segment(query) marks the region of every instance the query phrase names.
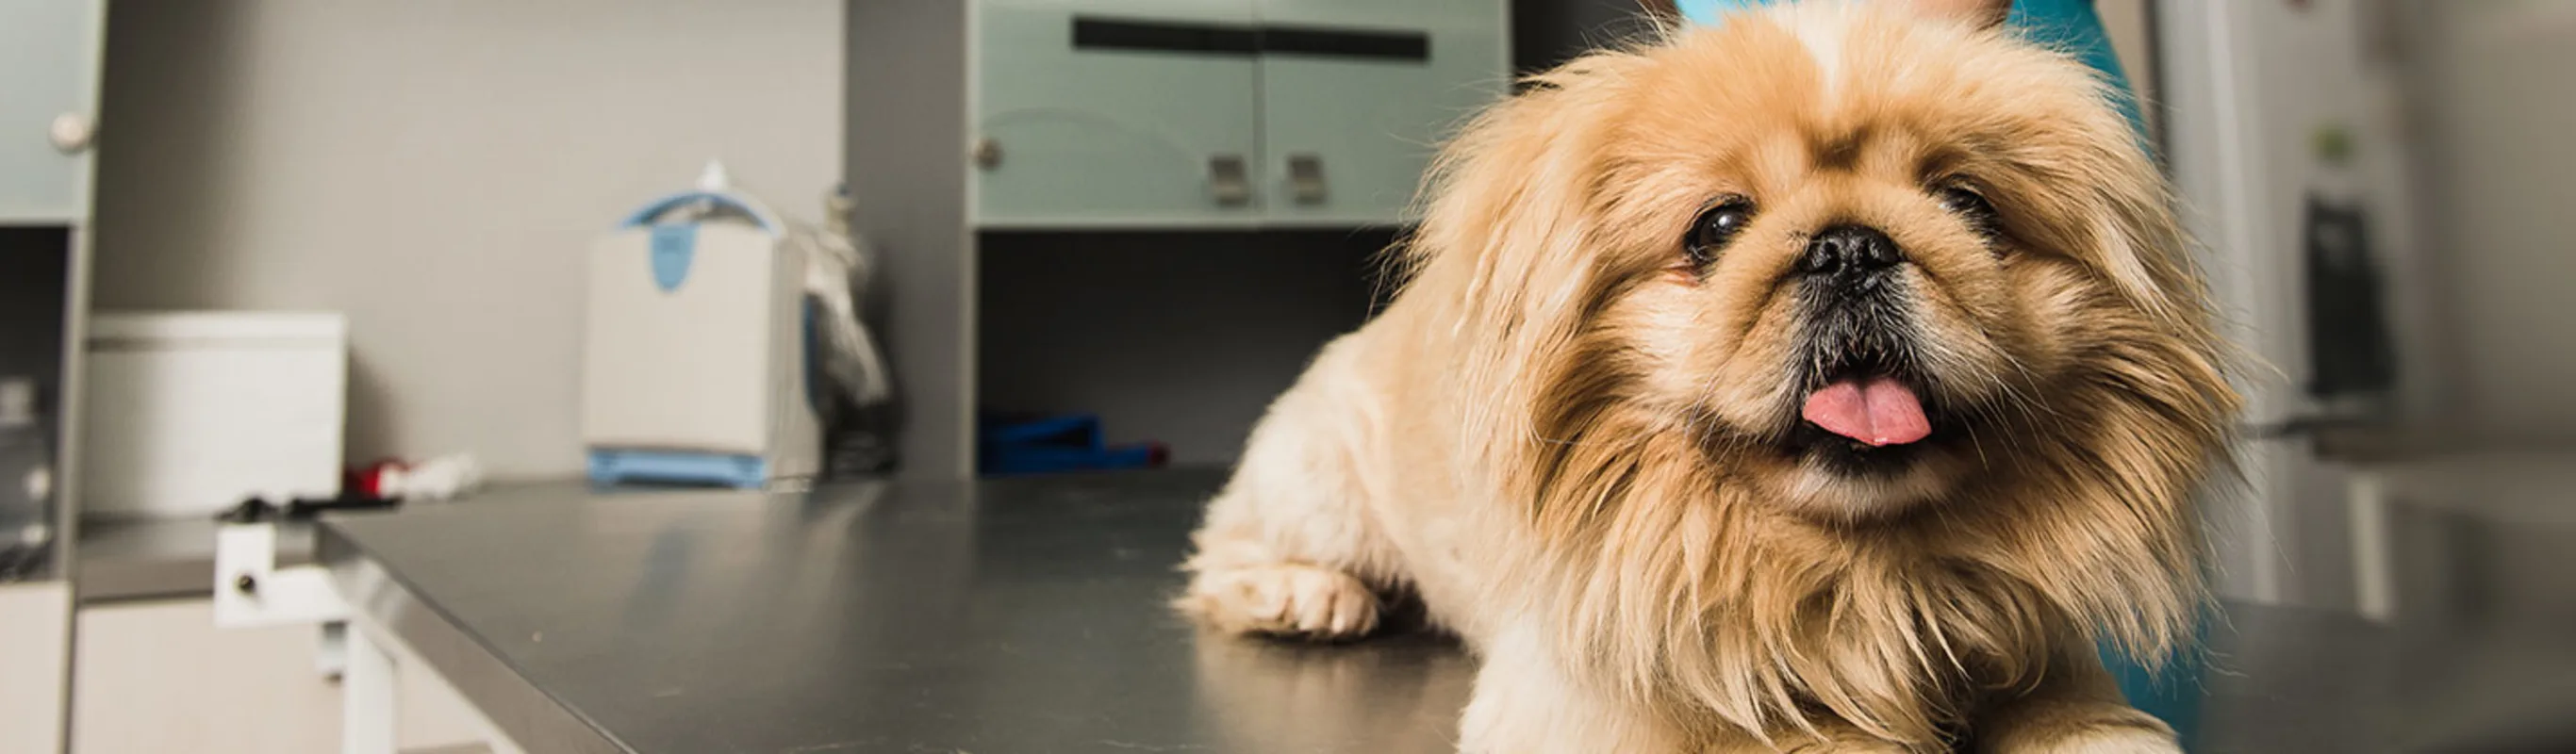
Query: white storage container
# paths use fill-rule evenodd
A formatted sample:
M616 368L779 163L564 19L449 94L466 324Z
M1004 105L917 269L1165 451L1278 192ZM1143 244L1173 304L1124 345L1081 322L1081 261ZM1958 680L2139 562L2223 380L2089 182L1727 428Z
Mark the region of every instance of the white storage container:
M704 484L756 489L778 480L812 477L821 469L817 371L808 353L816 315L805 298L806 249L788 242L786 223L749 196L721 190L721 173L712 173L709 190L671 195L644 205L593 246L585 328L582 418L591 481L602 483Z
M82 515L157 517L209 515L255 494L273 500L337 495L342 467L347 351L345 318L335 313L221 312L106 312L92 318L87 341L86 410L80 465Z

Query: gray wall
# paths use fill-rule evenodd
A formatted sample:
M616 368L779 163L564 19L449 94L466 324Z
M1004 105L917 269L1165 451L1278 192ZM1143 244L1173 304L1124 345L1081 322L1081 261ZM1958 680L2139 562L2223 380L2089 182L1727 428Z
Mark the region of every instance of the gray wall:
M968 229L967 118L969 7L958 0L850 0L845 41L846 175L852 176L853 227L870 239L881 260L865 316L879 328L895 373L896 471L909 478L954 479L972 472L973 354L972 277L976 255Z
M2520 446L2576 444L2576 318L2567 306L2569 284L2576 281L2576 242L2565 222L2576 196L2576 99L2566 96L2570 74L2576 74L2576 4L2558 0L2412 1L2413 60L2418 75L2409 91L2421 157L2427 255L2438 274L2431 282L2441 315L2440 348L2407 366L2442 373L2452 386L2445 418L2482 444Z
M594 233L644 199L689 185L706 159L724 158L740 185L765 195L783 212L812 218L842 168L842 0L585 0L426 2L382 0L111 2L98 198L96 299L101 308L325 309L348 313L354 342L349 457L473 452L499 477L567 476L578 473L578 354L585 251Z

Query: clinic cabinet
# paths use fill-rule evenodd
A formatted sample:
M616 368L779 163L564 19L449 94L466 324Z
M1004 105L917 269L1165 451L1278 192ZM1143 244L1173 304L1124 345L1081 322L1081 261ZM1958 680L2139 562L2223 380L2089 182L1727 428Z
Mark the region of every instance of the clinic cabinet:
M94 136L104 8L100 0L12 0L0 4L0 225L73 225L85 222L90 204L91 143Z
M986 273L1030 268L1031 254L1069 265L1137 260L1101 249L1177 248L1206 265L1243 264L1199 273L1228 280L1268 272L1245 251L1287 238L1335 240L1402 231L1437 146L1463 120L1508 91L1510 4L1504 0L849 0L846 18L845 172L853 203L852 224L881 254L871 317L882 325L902 404L896 454L899 475L949 480L975 474L976 423L983 372L1140 373L1132 349L1103 347L1072 356L1089 364L1037 363L984 349L1025 342L1043 322L1103 322L1082 297L1125 297L1120 304L1148 311L1170 299L1170 318L1197 318L1212 328L1261 328L1170 294L1193 286L1170 270L1139 269L1130 287L1067 279L1045 302L983 300ZM1207 376L1161 370L1121 389L1149 393ZM1119 402L1075 395L1043 406L994 407L1081 410ZM1310 267L1349 266L1330 244L1316 244ZM1338 301L1263 301L1264 310L1338 307ZM1241 297L1302 295L1252 284L1226 290ZM1281 342L1293 364L1321 343Z
M104 23L104 0L6 0L0 3L0 382L11 383L0 394L0 481L0 528L7 541L0 554L0 722L0 751L55 752L62 746L73 594L69 580L74 498L66 453L75 419L81 315L86 308L87 243Z
M1501 92L1507 75L1506 9L1501 0L985 0L971 4L971 109L974 224L985 229L1346 227L1401 224L1435 146L1450 127Z

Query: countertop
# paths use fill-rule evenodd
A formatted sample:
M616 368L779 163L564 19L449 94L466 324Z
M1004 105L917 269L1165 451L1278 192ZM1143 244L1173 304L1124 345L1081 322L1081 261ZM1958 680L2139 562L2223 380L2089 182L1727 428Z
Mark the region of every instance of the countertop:
M410 647L529 751L671 752L1448 752L1474 665L1447 640L1408 634L1343 646L1311 646L1200 635L1163 606L1181 580L1174 568L1202 500L1222 479L1212 474L1168 472L966 484L866 484L791 494L700 493L598 498L573 490L501 504L466 504L324 519L316 550L354 606ZM2213 640L2215 670L2194 681L2206 694L2198 752L2396 751L2408 728L2389 632L2350 615L2233 605Z
M139 519L97 519L82 522L75 552L75 588L83 604L130 600L208 597L212 589L218 522L211 516L193 518ZM313 527L309 523L280 525L277 540L277 565L284 567L312 563Z
M213 514L183 517L107 517L83 519L78 530L73 579L82 604L136 600L207 598L212 590L218 523ZM471 500L471 505L499 505L589 497L596 494L581 480L510 483L478 492ZM314 527L310 522L288 522L278 530L276 563L280 568L313 563ZM446 502L411 502L413 509L441 508ZM618 496L666 494L656 490L618 492Z

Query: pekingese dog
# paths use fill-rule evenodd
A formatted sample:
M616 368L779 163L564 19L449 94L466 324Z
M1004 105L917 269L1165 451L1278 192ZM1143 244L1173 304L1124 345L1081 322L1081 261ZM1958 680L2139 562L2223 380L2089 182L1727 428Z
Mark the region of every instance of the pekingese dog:
M1182 611L1223 631L1336 640L1370 633L1383 600L1410 595L1481 657L1460 747L1478 754L1806 750L2177 751L2170 729L2124 702L2094 652L2099 640L2154 658L2185 644L2204 598L2193 491L2221 457L2238 400L2221 373L2222 347L2160 176L2103 82L2076 61L2013 36L1836 2L1776 8L1563 65L1473 121L1443 152L1420 230L1399 250L1405 287L1375 321L1329 345L1255 429L1241 465L1196 532Z

